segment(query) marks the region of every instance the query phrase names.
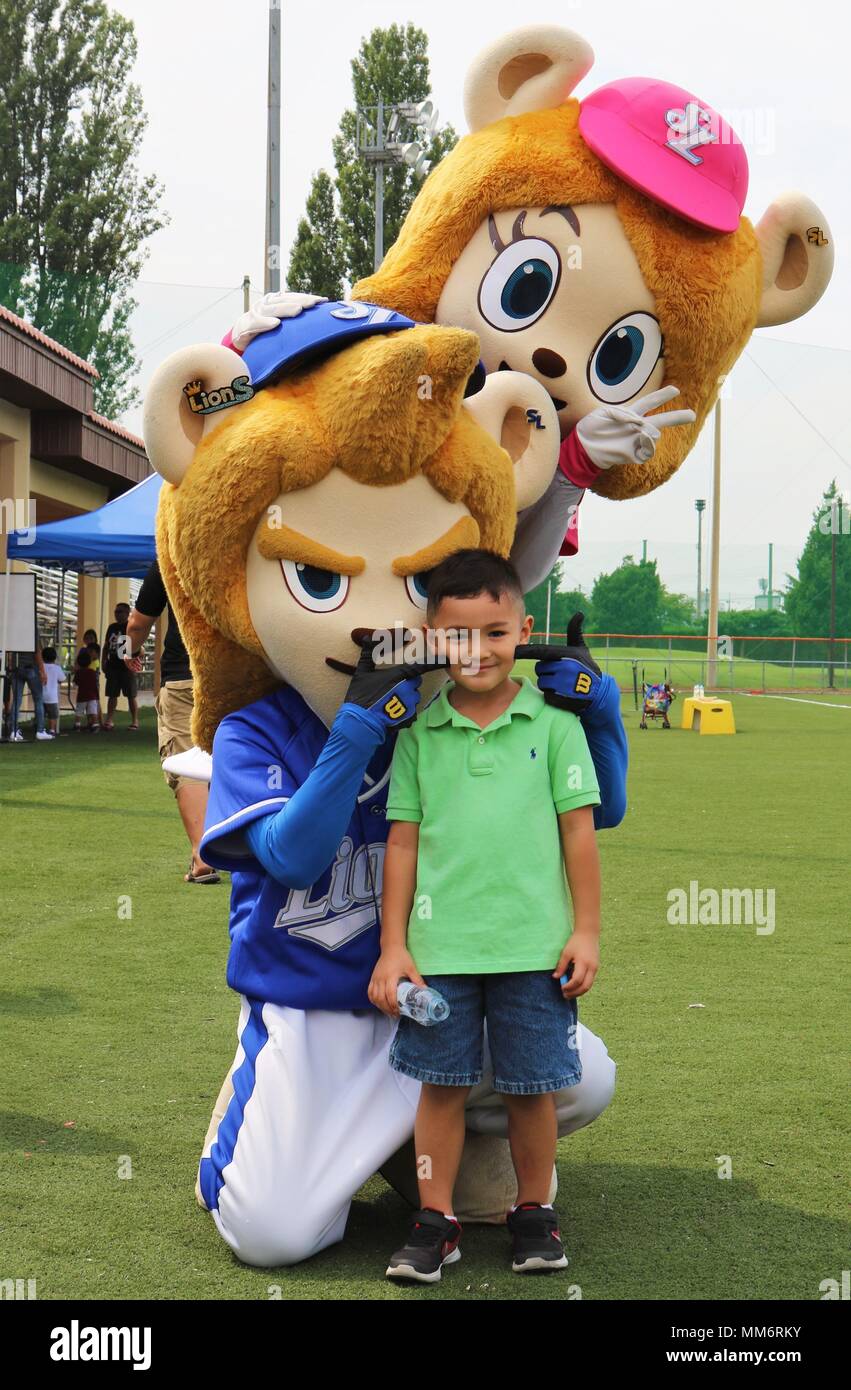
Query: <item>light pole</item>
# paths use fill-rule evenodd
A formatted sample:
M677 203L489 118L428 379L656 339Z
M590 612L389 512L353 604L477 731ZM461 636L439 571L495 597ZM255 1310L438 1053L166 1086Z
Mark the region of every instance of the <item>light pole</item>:
M722 414L721 396L714 405L713 469L709 603L707 630L707 685L711 688L715 687L717 665L718 613L718 600L720 565L720 514L721 498Z
M356 112L356 145L359 156L375 168L375 195L374 270L379 270L384 254L383 204L384 198L384 173L386 165L407 163L418 173L426 173L430 166L422 145L417 140L401 141L399 137L405 124L412 126L421 133L423 140L433 137L438 123L438 112L430 98L418 103L404 102L386 106L379 94L377 106Z
M695 503L698 519L697 560L697 619L701 618L702 598L702 516L706 506L706 499L696 499Z
M831 565L829 635L830 639L829 652L829 688L834 689L835 677L834 657L835 647L836 615L836 537L841 516L835 496L832 500L831 515Z
M281 186L280 141L281 108L280 101L281 61L280 0L269 0L269 37L267 115L267 168L264 292L280 290L281 226Z

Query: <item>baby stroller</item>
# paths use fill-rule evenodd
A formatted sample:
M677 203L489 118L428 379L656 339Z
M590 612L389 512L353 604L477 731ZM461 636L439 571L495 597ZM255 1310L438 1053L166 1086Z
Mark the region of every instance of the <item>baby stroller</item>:
M661 727L669 730L671 726L668 717L668 712L671 704L675 698L675 692L672 686L668 681L666 670L664 682L658 683L647 683L644 679L644 673L642 670L643 701L642 716L639 726L640 729L647 729L647 719L654 721L661 720Z

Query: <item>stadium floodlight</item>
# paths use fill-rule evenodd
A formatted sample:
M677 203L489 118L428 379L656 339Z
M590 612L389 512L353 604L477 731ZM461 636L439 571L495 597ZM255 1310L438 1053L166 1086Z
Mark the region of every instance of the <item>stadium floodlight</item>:
M396 109L407 121L428 136L434 136L439 120L439 113L432 99L428 98L418 103L399 103Z
M418 176L429 173L431 165L424 148L435 136L439 118L437 109L431 97L418 102L402 102L384 107L383 99L379 97L377 107L357 112L356 140L358 153L375 170L375 220L374 269L378 269L383 258L383 197L384 169L387 164L408 164ZM405 127L418 131L420 139L404 139Z

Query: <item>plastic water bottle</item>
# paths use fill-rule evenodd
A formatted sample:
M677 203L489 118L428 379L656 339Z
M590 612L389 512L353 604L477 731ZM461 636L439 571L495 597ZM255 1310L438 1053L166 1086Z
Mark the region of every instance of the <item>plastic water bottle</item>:
M430 1026L446 1019L450 1012L449 1004L438 992L427 987L419 986L408 980L401 980L397 988L397 1000L402 1014L423 1026Z

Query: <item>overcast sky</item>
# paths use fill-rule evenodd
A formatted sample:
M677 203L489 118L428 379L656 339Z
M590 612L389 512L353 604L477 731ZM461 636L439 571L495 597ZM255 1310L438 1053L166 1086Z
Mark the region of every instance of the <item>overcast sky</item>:
M505 0L460 4L455 0L294 4L281 0L283 47L283 198L284 266L313 172L332 167L331 142L341 111L351 103L350 61L372 27L412 21L428 32L433 94L441 116L463 134L462 82L470 57L485 43L523 22L553 22L575 29L592 43L597 61L577 91L580 97L606 81L637 74L663 78L691 88L726 115L745 142L751 171L746 213L755 222L780 192L799 187L820 205L833 232L838 268L822 303L797 323L756 334L734 374L726 413L722 591L742 600L755 592L770 539L779 547L775 578L791 567L821 490L832 476L851 490L851 370L849 236L851 221L851 119L848 100L848 10L839 0L805 7L782 0L715 0L710 4L626 0L535 0L520 7ZM220 337L240 309L242 275L262 290L268 1L114 0L114 6L134 21L140 46L136 73L150 121L138 162L162 181L171 224L152 239L133 330L143 359L142 386L161 358L185 343ZM588 496L582 506L582 554L569 566L572 580L586 585L646 539L670 587L693 590L695 498L710 496L711 444L707 430L673 481L643 500L614 504ZM126 422L140 429L138 411Z

